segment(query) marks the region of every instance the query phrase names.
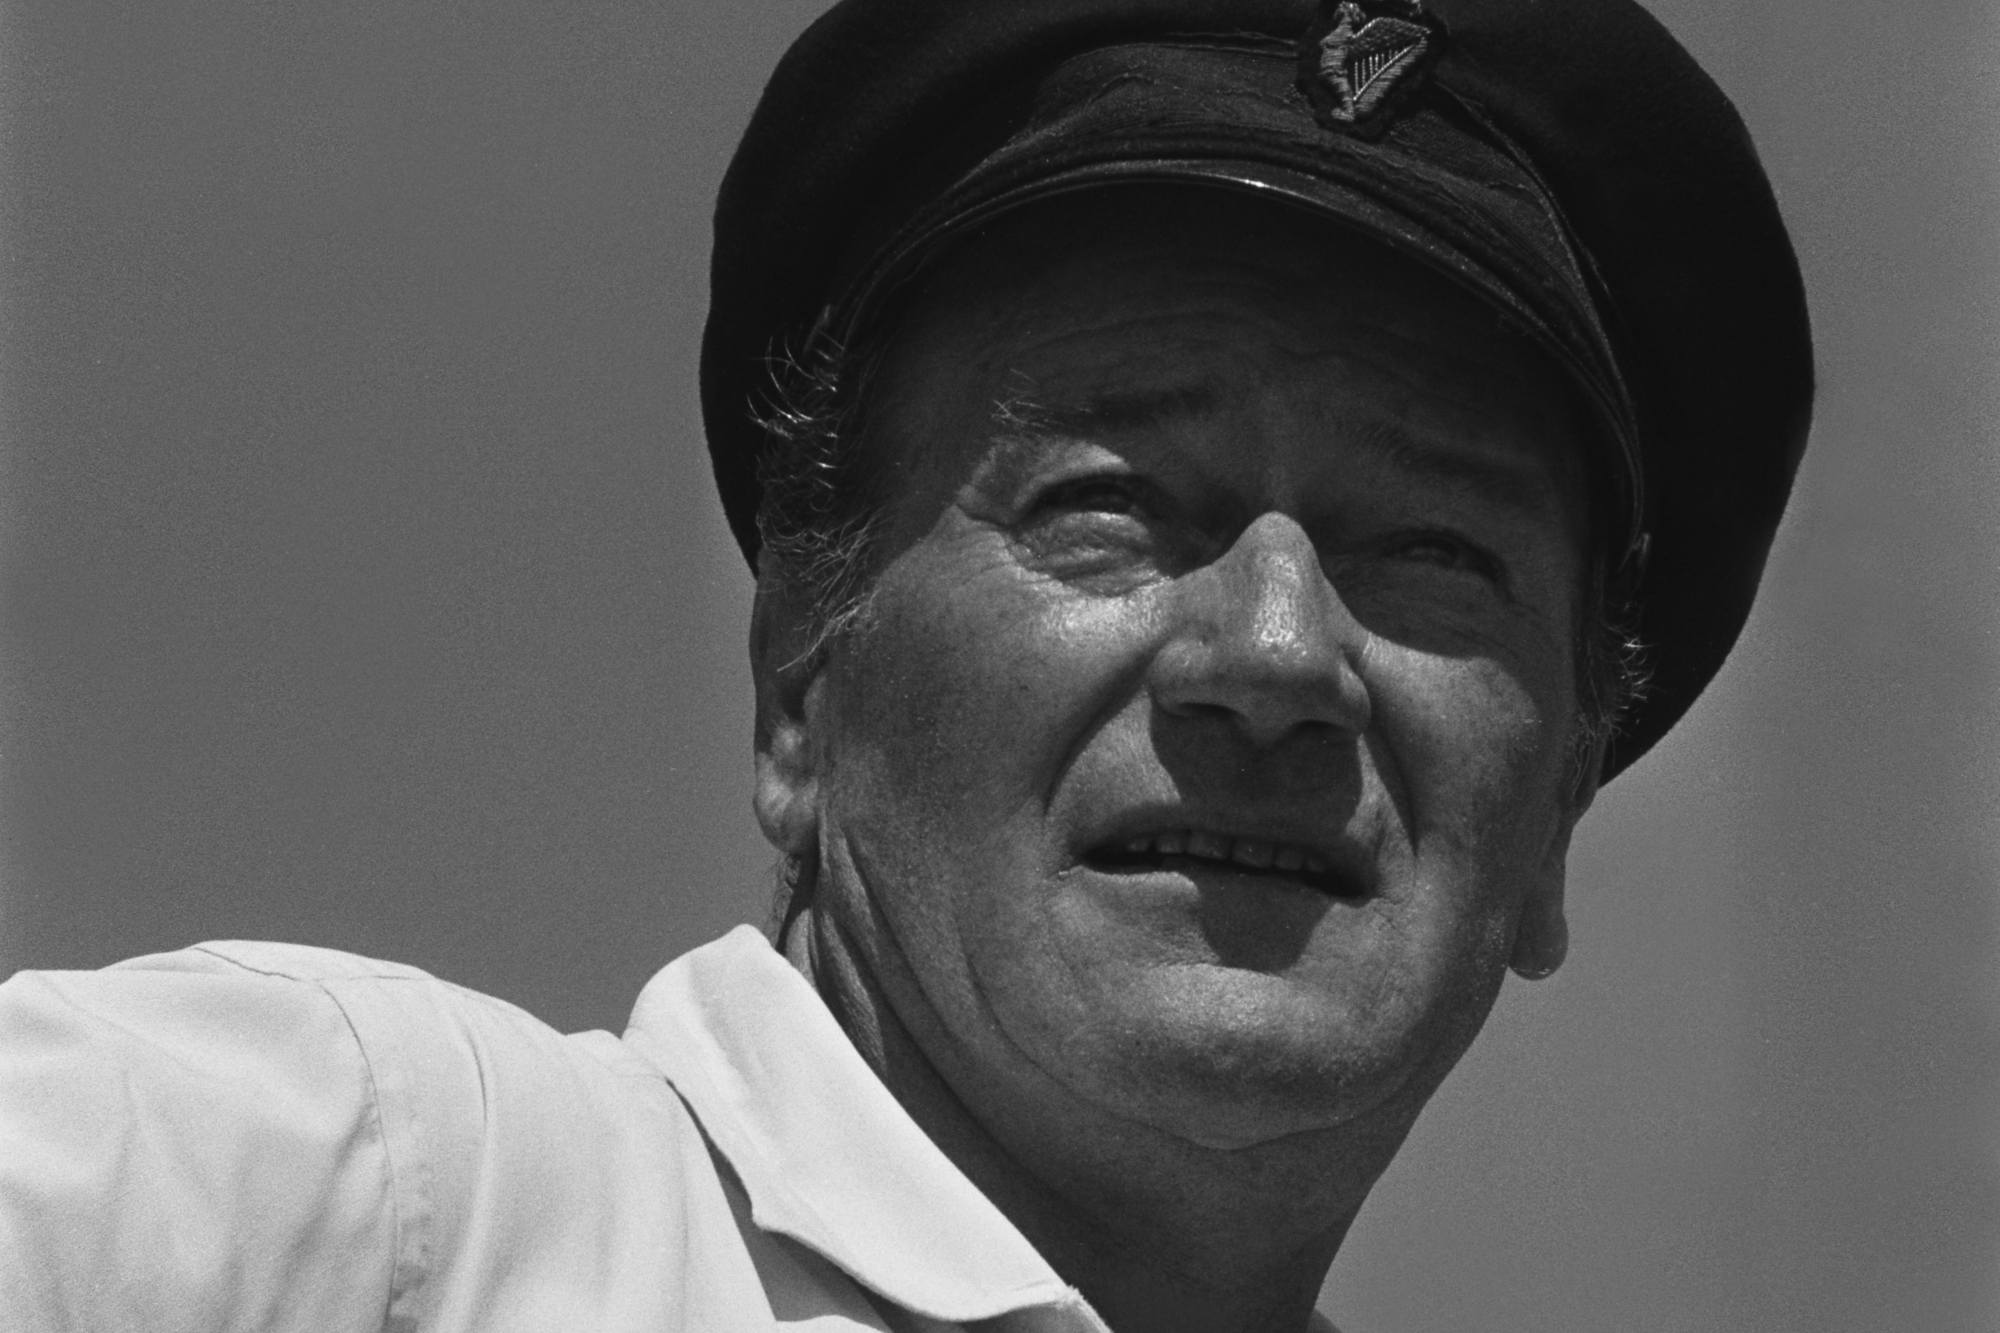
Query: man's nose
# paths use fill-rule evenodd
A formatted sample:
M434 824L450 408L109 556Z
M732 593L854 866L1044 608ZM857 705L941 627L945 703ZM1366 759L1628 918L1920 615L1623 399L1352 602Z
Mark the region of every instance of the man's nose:
M1322 568L1311 539L1293 518L1273 511L1250 524L1221 558L1182 578L1173 634L1154 660L1151 677L1155 701L1171 715L1227 717L1258 745L1270 745L1301 729L1324 726L1359 734L1368 727L1371 709L1368 690L1358 668L1370 636L1344 605Z

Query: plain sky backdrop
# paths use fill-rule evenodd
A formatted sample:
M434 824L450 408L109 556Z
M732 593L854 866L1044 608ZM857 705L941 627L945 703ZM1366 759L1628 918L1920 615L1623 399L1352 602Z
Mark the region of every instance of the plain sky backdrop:
M198 3L193 0L0 0L0 968L90 966L211 937L280 937L398 958L517 1001L562 1027L619 1026L639 985L671 956L765 910L773 863L749 816L748 580L709 491L694 384L713 191L767 71L819 0ZM1515 984L1361 1217L1323 1303L1352 1333L1899 1330L1988 1333L2000 1327L2000 455L2000 7L1991 0L1657 0L1656 9L1740 103L1798 238L1816 318L1823 388L1813 446L1744 646L1682 729L1603 794L1572 857L1573 959L1541 986Z

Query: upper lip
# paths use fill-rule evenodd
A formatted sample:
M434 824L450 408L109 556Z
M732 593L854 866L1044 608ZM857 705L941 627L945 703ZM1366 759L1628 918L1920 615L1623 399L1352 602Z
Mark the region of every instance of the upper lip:
M1294 822L1230 818L1187 811L1156 811L1121 819L1104 836L1093 838L1082 855L1087 864L1114 865L1129 859L1178 855L1233 864L1254 871L1274 871L1344 896L1361 896L1372 886L1372 865L1351 839L1327 837L1323 830L1305 828Z

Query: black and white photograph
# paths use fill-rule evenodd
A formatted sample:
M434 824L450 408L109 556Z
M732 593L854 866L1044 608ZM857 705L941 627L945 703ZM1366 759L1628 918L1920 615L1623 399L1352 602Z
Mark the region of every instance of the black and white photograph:
M1990 0L442 0L419 2L0 0L0 1333L948 1333L1995 1333L2000 1319L2000 13Z

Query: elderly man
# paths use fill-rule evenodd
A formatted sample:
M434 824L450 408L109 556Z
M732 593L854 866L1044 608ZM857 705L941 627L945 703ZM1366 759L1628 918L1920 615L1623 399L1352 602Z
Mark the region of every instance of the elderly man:
M23 975L0 996L0 1247L10 1328L1299 1329L1366 1194L1483 1021L1508 971L1541 978L1563 961L1565 852L1594 791L1668 729L1716 669L1741 625L1805 435L1811 360L1795 262L1740 123L1671 38L1625 0L1235 0L846 0L802 38L778 71L723 188L703 386L721 496L760 581L753 617L758 818L787 867L769 938L742 930L662 970L623 1036L570 1036L410 969L291 946L212 945L88 975Z

